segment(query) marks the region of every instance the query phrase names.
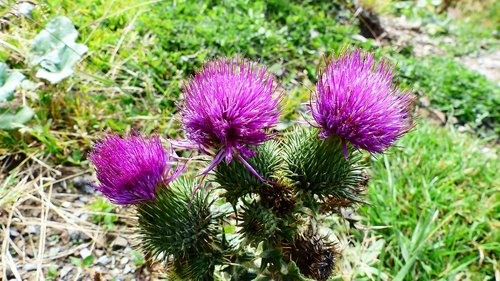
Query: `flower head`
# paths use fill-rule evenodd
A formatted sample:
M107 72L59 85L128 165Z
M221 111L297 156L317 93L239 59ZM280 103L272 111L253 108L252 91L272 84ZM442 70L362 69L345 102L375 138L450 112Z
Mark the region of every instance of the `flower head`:
M172 170L172 159L166 153L158 136L154 136L143 138L139 133L135 133L126 135L122 138L115 134L109 134L105 137L93 147L93 151L89 154L89 158L96 168L97 177L100 183L94 187L100 191L114 203L122 205L139 203L146 201L155 199L156 191L157 187L161 184L167 184L179 175L182 169Z
M331 136L339 137L343 141L344 154L347 155L346 141L350 142L354 147L364 149L372 153L381 153L390 146L402 135L412 128L412 118L409 112L412 100L410 93L404 91L393 85L393 67L385 62L375 62L373 54L369 53L363 53L358 50L353 52L343 52L337 58L333 56L326 60L326 67L320 75L316 87L317 93L311 101L311 108L313 117L321 130L320 136L324 138Z
M251 61L221 58L204 64L203 68L192 77L184 89L185 95L185 107L181 109L182 121L188 137L202 152L216 156L212 166L217 164L225 157L227 164L232 161L233 156L241 159L240 154L247 158L253 156L254 152L250 147L260 145L272 137L266 130L278 123L279 113L278 105L280 97L273 97L277 87L274 81L274 76L268 73L266 68Z

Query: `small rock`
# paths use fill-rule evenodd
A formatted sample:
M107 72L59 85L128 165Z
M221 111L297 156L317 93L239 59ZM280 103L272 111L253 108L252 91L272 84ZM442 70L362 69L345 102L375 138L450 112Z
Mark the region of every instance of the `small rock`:
M23 266L23 270L26 271L32 271L37 269L37 265L33 263L27 263Z
M82 202L87 203L89 202L89 198L86 196L81 196L77 199Z
M120 261L120 265L124 265L128 263L129 259L128 257L123 257Z
M93 194L95 193L95 189L91 186L91 183L95 182L94 178L90 175L83 175L85 176L81 176L75 177L72 181L72 182L75 188L79 191L85 194Z
M13 237L18 237L20 234L16 229L10 228L9 233L10 231L10 236Z
M31 214L32 217L39 217L41 214L41 208L36 208L38 209L32 209Z
M430 112L432 113L433 117L438 119L442 124L445 124L446 122L446 116L443 112L433 109L431 109Z
M119 269L116 268L112 270L111 273L112 276L121 276L121 273Z
M34 245L30 243L29 244L25 244L24 253L25 257L34 258L35 256L35 252L38 253L38 249L36 249ZM28 243L27 241L26 243Z
M126 248L128 244L128 241L124 238L120 236L119 236L113 241L112 245L112 249L114 250Z
M493 156L496 154L493 154L493 150L491 148L485 147L481 147L480 149L481 153L485 154L483 155Z
M55 256L59 253L60 249L59 247L54 247L50 248L49 252L49 256Z
M89 215L85 213L81 215L80 214L80 219L84 221L87 221L89 217Z
M117 235L113 233L106 233L106 237L105 237L107 242L112 242L115 238L116 240Z
M59 271L60 272L59 277L62 279L72 270L72 266L66 266Z
M62 244L64 244L69 243L70 239L69 233L65 231L61 233L59 237L59 242L60 240Z
M465 125L463 126L459 126L457 127L457 131L461 133L465 133L467 132L472 133L474 132L469 126Z
M90 240L92 239L85 234L80 231L76 230L70 230L69 232L69 236L72 241L81 241L85 242Z
M130 265L127 264L124 269L124 274L126 274L130 273L133 269Z
M98 265L97 265L93 268L95 271L97 276L97 274L101 274L101 279L98 280L109 280L107 279L102 279L102 273L100 272L104 271L104 268Z
M102 256L97 260L97 264L105 265L110 263L111 261L112 260L108 257L106 256Z
M82 233L80 231L76 230L69 230L69 236L70 240L75 241L80 240L82 237Z
M24 229L24 233L38 235L36 236L40 235L40 228L39 226L29 225Z
M15 241L16 246L21 249L25 247L25 241L24 241L21 239L15 239L18 241Z
M67 201L64 202L60 205L65 208L70 208L71 207L71 203Z
M76 208L85 207L86 204L80 201L74 201L73 203L73 207Z
M92 254L90 250L88 248L84 248L80 250L80 256L84 259L91 255Z
M429 107L431 103L428 97L427 96L423 96L419 98L419 101L421 105L425 107Z

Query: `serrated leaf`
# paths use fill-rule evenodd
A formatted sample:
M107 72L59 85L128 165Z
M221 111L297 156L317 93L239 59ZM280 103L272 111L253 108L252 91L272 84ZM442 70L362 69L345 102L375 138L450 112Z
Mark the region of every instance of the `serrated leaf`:
M20 127L34 116L34 111L28 107L25 106L18 108L14 113L12 109L5 109L0 112L0 129L9 130L15 129Z
M23 74L16 70L12 71L8 71L8 66L4 63L0 62L0 102L3 102L7 100L12 97L12 95L15 90L21 83L25 78Z

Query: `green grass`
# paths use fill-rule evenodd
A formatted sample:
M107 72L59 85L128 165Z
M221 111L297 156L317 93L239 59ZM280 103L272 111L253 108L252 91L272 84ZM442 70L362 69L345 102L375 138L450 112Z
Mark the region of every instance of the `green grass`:
M497 172L499 166L498 149L488 147L476 139L460 134L449 128L437 128L424 122L398 143L401 148L393 148L387 154L372 162L372 179L369 187L368 198L373 205L362 207L362 213L369 226L388 226L389 228L371 231L371 236L381 235L386 242L386 247L379 258L382 263L381 271L388 273L397 280L493 280L499 256L500 242L498 223L500 208L498 194L500 183Z
M413 58L405 59L400 56L399 65L401 82L413 88L419 95L428 97L432 107L442 111L450 117L455 117L459 125L467 125L482 136L486 136L494 134L499 135L500 133L498 123L500 116L500 87L480 74L466 69L452 58L447 58L433 57L422 59Z
M154 14L146 14L137 21L140 34L153 34L156 48L148 54L142 69L149 68L158 85L178 84L178 74L189 75L206 60L221 55L230 56L241 55L254 60L259 60L271 68L286 84L293 80L305 80L296 74L306 70L306 78L314 79L316 75L316 63L324 52L334 50L345 44L361 44L349 37L357 33L357 28L340 22L341 17L339 13L347 10L332 0L313 4L282 1L260 1L239 0L235 1L178 1L174 6L164 3L159 3L152 6Z

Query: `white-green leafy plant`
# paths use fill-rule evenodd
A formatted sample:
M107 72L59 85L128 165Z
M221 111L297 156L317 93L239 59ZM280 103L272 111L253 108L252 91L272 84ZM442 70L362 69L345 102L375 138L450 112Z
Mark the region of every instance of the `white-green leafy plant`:
M12 97L15 90L21 83L25 78L23 74L16 70L8 70L8 66L4 63L0 61L0 103L4 102L8 100Z
M39 67L36 77L45 79L54 84L59 82L73 74L73 68L76 63L89 48L85 45L74 42L78 36L78 32L72 23L67 17L60 16L52 19L47 25L34 39L32 45L32 50L34 54L30 61L31 65Z
M12 98L17 87L22 86L23 81L28 81L23 74L16 70L9 70L7 64L0 62L0 129L14 129L21 126L32 118L34 113L32 109L26 106L11 108L1 106L6 102Z
M34 114L33 110L29 107L25 106L20 107L16 109L0 108L0 129L9 130L18 128L28 121L32 118Z

